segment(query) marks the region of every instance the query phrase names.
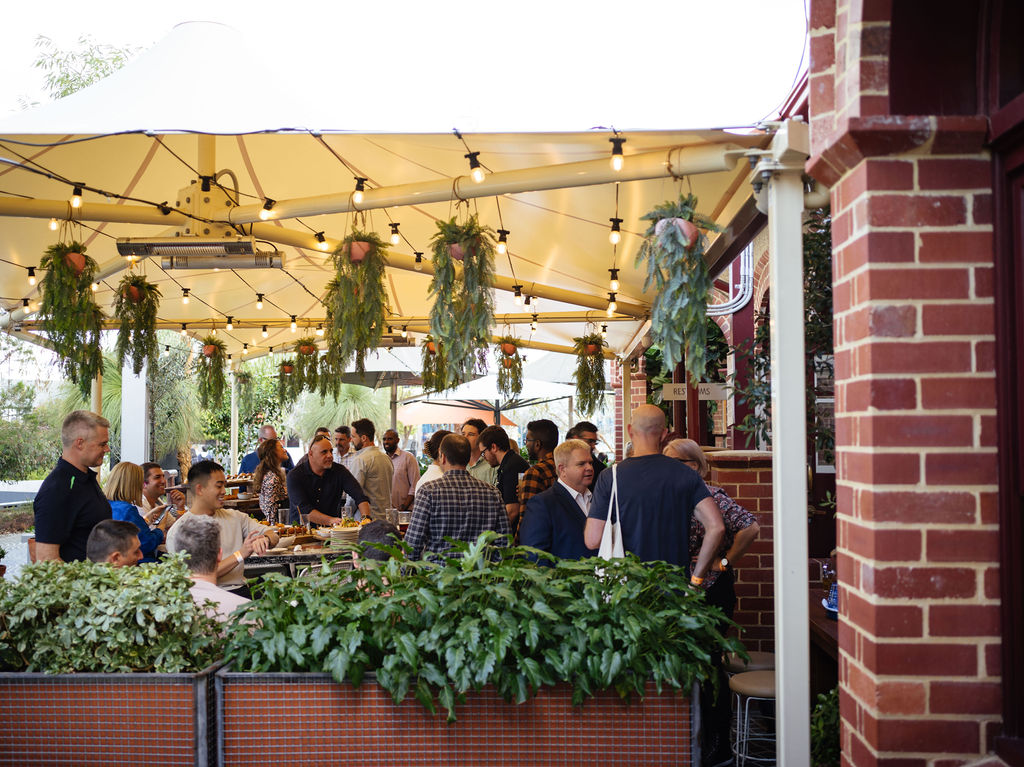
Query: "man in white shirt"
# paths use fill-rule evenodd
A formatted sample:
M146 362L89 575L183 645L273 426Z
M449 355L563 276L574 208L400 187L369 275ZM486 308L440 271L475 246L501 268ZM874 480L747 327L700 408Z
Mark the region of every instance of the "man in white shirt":
M386 454L390 457L393 467L393 478L391 504L396 509L407 510L412 508L414 497L414 488L420 477L418 464L413 454L398 447L399 437L395 430L389 429L383 434L382 443Z
M530 498L526 505L519 531L520 544L537 548L564 559L578 559L596 555L596 550L587 548L584 542L584 530L592 498L590 487L594 476L590 446L584 440L570 439L556 446L553 453L558 479L550 488ZM550 564L549 560L541 560L541 564Z
M179 527L171 553L183 551L189 555L186 563L191 572L193 582L190 593L197 604L206 608L210 616L225 623L234 609L250 600L216 586L216 572L222 552L220 545L220 525L213 517L190 514L175 526ZM214 605L206 605L208 600Z
M142 505L143 516L157 507L165 504L161 497L166 490L167 485L165 473L160 465L154 462L146 462L140 465L144 472L143 494ZM185 509L185 495L179 490L174 489L168 495L168 503L172 508L174 516L179 516Z
M248 599L251 595L244 581L244 560L252 554L261 554L278 542L278 534L271 529L259 524L256 520L241 512L223 507L225 480L223 468L214 461L205 460L194 464L189 470L188 481L191 503L189 513L171 527L167 537L168 550L175 550L179 526L190 515L212 517L220 526L220 546L232 552L220 560L215 571L217 585Z
M356 448L357 461L353 462L351 473L360 485L370 504L372 519L385 519L385 511L391 504L391 499L394 469L390 458L374 443L375 435L375 427L372 421L366 418L357 420L351 424L354 435L352 442Z

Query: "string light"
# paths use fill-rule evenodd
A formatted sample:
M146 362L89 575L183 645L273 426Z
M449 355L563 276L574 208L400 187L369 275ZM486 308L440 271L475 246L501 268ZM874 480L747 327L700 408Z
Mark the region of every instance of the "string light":
M262 337L267 339L268 335L268 329L267 325L263 325L262 328Z
M28 267L28 283L31 287L36 285L35 267Z
M315 233L315 237L317 242L317 248L322 251L326 251L329 249L329 245L327 242L323 231Z
M507 237L510 232L504 229L498 229L498 241L496 247L497 254L504 255L507 253Z
M256 310L262 310L263 306L263 302L264 294L262 293L257 293Z
M531 333L536 332L537 328L538 315L535 312L532 316L531 326Z
M408 333L407 326L403 324L402 328L401 335L403 339L408 338Z
M164 348L163 356L165 357L169 356L170 352L170 350L169 345L165 345L165 350Z
M532 301L532 297L528 294L524 296L524 306L530 306Z
M365 182L369 179L360 177L355 177L355 190L352 196L353 203L358 204L363 202L364 198Z
M182 304L187 306L190 302L190 288L182 288Z
M514 285L514 301L516 306L521 306L523 301L522 294L521 290L522 286L517 284L518 285Z
M609 138L609 142L613 143L613 148L610 162L612 170L617 172L622 170L624 163L624 159L622 146L626 139L621 137Z
M185 323L182 323L180 334L183 336L187 336L187 328Z
M321 337L323 336L325 331L324 330L322 323L319 323L316 330L316 335Z
M614 314L617 308L616 297L616 293L612 292L609 292L609 301L607 309L607 314L610 318Z
M242 354L247 356L248 352L248 343L243 343L243 347Z
M231 331L233 331L233 316L227 316L226 330L230 332Z
M49 227L50 231L56 231L58 227L58 223L56 219L57 218L51 218L49 223Z
M601 335L603 339L607 339L607 324L603 324L601 327Z
M290 329L292 333L295 333L297 329L296 315L291 315Z
M91 289L93 293L98 292L100 285L99 281L91 283Z
M387 335L392 335L393 333L393 328L391 324L387 325Z
M272 211L276 203L276 201L270 198L266 198L263 206L259 213L259 218L264 221L269 220L273 215Z
M30 308L30 303L28 298L23 298L22 301L22 306L25 311L28 312Z
M480 183L484 180L485 176L484 170L481 166L478 158L479 152L470 152L464 156L469 160L470 170L470 176L475 183Z
M217 329L215 323L212 323L211 335L216 336L217 334Z
M620 286L618 275L619 269L615 268L609 269L611 276L610 283L610 287L611 291L618 291Z
M82 198L83 190L80 185L75 185L73 188L73 193L70 202L72 208L80 208L82 204Z
M422 271L423 267L422 258L423 260L423 252L414 252L415 258L414 269L417 271Z
M391 229L390 238L390 243L393 245L398 245L401 241L401 236L399 232L399 228L400 224L396 222L391 222L389 225Z
M617 245L621 240L621 235L620 224L622 223L623 219L616 217L608 219L611 221L611 227L609 235L609 242L614 245Z
M228 364L230 365L232 358L233 355L229 353L227 356Z

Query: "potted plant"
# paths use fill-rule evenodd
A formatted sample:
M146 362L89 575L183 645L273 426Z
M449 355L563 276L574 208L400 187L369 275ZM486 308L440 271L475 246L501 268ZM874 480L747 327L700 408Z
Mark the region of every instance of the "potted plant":
M214 335L207 335L201 341L202 353L196 356L195 365L198 382L198 390L202 407L209 409L215 409L221 406L226 385L226 379L224 370L226 362L226 343Z
M156 333L156 323L161 294L159 287L148 281L144 275L130 270L121 280L115 292L114 303L114 313L120 323L116 348L117 356L122 366L131 357L133 373L139 374L147 360L155 360L159 352Z
M669 201L658 206L641 218L652 222L646 232L636 259L636 266L646 261L646 275L643 291L653 290L654 296L651 312L651 333L653 341L662 351L666 366L671 370L683 360L692 384L700 383L705 367L706 328L705 324L707 300L712 283L704 258L707 239L700 230L717 231L717 227L711 219L696 212L698 201L694 195L681 195L678 201Z
M83 395L88 396L92 381L102 368L102 356L100 337L104 317L95 300L91 285L95 280L97 263L85 253L86 249L83 244L74 241L69 243L58 243L49 247L40 261L40 269L44 271L41 283L41 302L39 314L42 328L46 333L52 349L58 356L61 370L65 377L78 385Z
M577 393L576 408L582 414L589 416L596 410L602 409L604 404L604 392L606 385L604 370L604 350L606 343L599 333L591 333L573 339L577 360L577 366L574 375Z
M480 367L481 351L486 349L493 321L494 303L492 287L495 249L493 231L479 223L475 215L461 225L455 218L437 223L438 230L431 242L433 253L434 275L429 288L435 299L430 316L430 330L433 336L444 341L447 365L453 380L466 380ZM455 261L461 261L461 273L456 270Z
M295 360L290 358L281 362L278 367L278 374L277 378L278 390L278 400L282 406L289 404L297 398L299 391L295 386Z
M315 391L319 380L319 358L316 336L305 336L296 341L293 348L295 353L292 359L294 366L292 384L295 396L304 390Z
M522 377L522 358L518 351L518 339L511 335L505 335L498 339L496 347L496 356L499 362L497 373L497 384L502 396L506 398L514 398L521 393L523 384Z
M334 254L335 277L329 283L324 302L327 313L326 341L331 365L342 370L354 359L356 370L363 373L366 352L379 346L388 309L387 292L384 281L387 253L383 240L375 233L355 230L343 240Z
M434 340L432 336L428 334L421 344L422 379L424 391L431 392L439 392L449 388L453 382L449 381L444 351L439 343Z

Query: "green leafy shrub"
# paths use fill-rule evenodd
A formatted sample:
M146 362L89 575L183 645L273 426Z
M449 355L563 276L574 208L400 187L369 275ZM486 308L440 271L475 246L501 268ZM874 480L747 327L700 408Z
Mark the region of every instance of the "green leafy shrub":
M603 409L606 384L604 372L604 361L603 350L607 345L600 333L592 333L574 339L574 347L577 358L577 367L573 374L576 385L576 407L579 412L589 417L597 410Z
M156 332L157 312L160 304L161 292L158 286L150 282L140 273L129 271L121 280L115 292L114 305L114 313L120 323L116 347L117 356L122 366L131 358L133 371L137 376L141 371L147 359L152 362L156 360L159 355Z
M388 310L387 293L384 280L387 257L386 245L376 233L354 230L340 244L334 253L335 277L329 282L324 303L327 314L327 356L334 367L342 372L354 358L356 372L364 372L365 355L379 346ZM369 244L368 252L358 262L350 259L350 250L355 242Z
M840 725L838 691L838 686L827 693L819 694L811 718L811 755L813 767L836 767L840 762Z
M225 342L214 335L208 335L201 340L202 354L196 355L194 363L198 384L198 391L203 408L219 408L223 402L227 383L224 369L227 362L226 347Z
M272 575L263 578L264 597L246 606L245 618L258 626L251 632L239 623L230 628L226 657L240 671L329 672L335 680L359 685L367 671L375 672L377 681L398 703L411 693L433 713L436 699L454 721L454 710L466 692L491 683L508 702L522 703L542 687L564 682L572 685L577 706L598 689L613 688L626 701L652 678L658 690L667 687L688 691L693 681L713 681L711 655L722 650L742 651L742 645L717 631L723 614L689 586L685 570L662 562L642 563L633 556L601 564L605 574L595 576L595 560L559 561L553 568L539 567L524 556L534 548L499 549L493 546L498 534L490 532L470 544L455 542L456 557L442 565L405 559L399 548L391 548L392 558L378 567L359 570L357 578L324 569L316 579L293 579Z
M153 672L171 673L201 670L221 656L220 625L196 606L188 590L192 583L181 554L157 564L123 568L89 562L41 562L25 566L18 581L0 580L0 671L40 671L48 673L93 672Z

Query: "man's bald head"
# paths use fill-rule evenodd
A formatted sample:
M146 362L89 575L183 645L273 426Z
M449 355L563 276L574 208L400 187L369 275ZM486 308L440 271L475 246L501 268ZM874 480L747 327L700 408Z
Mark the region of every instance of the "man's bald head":
M646 404L638 407L632 412L630 425L628 430L634 446L634 455L641 456L660 452L662 439L666 432L666 418L664 412L655 405Z

